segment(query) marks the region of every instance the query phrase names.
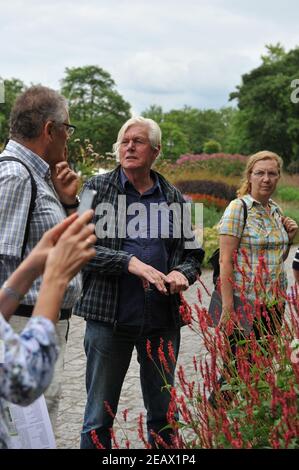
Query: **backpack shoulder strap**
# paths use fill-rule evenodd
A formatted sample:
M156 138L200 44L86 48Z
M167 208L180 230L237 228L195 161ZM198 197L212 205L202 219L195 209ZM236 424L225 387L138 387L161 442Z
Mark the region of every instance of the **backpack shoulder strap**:
M241 197L241 201L243 206L244 219L243 226L243 232L244 230L246 225L248 212L246 203Z
M7 161L14 161L19 163L23 165L27 170L29 174L31 181L31 198L30 203L27 220L24 236L22 250L21 255L22 259L23 259L28 240L29 234L30 224L33 211L34 211L37 192L37 188L36 183L31 171L27 165L21 160L15 157L9 156L3 156L5 157L0 157L0 162Z

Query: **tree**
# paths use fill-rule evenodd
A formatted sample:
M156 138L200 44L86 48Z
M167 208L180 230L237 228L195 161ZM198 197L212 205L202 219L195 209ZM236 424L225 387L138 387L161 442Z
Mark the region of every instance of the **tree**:
M278 153L284 160L286 164L299 157L299 128L298 124L299 114L299 106L291 100L292 89L291 84L294 79L298 79L299 61L299 47L286 53L280 44L266 46L268 52L262 59L262 65L242 76L242 83L230 96L230 100L237 99L239 112L234 122L235 129L231 134L240 136L238 143L239 148L234 150L244 153L253 153L260 150L267 149Z
M83 66L85 67L66 68L66 75L62 82L61 93L68 99L70 112L71 121L78 127L77 137L82 141L88 138L95 150L100 153L110 152L112 148L112 144L116 141L117 134L121 126L130 116L130 106L116 90L114 81L108 72L97 66ZM70 141L70 154L73 159L76 145Z
M182 130L178 125L170 121L166 120L160 124L161 129L162 133L162 156L167 159L178 160L179 156L186 152L186 150L188 147L188 142L187 137Z
M0 83L4 85L4 103L0 103L0 145L3 144L9 135L9 118L12 107L17 96L25 90L25 84L20 80L15 78L2 80L0 76Z
M154 104L155 105L152 105L142 113L142 115L143 117L152 119L158 123L160 125L162 121L163 123L164 117L164 115L162 107Z
M201 153L203 150L203 146L206 141L212 139L222 142L225 133L225 129L223 124L222 117L220 112L212 109L202 110L185 106L182 110L170 110L164 118L178 125L186 136L188 141L188 145L184 153Z
M230 125L234 111L230 108L223 108L219 110L201 110L185 106L184 109L174 110L164 113L161 106L153 105L142 113L144 117L152 118L158 122L162 130L162 138L164 149L164 155L167 156L171 155L171 158L177 158L184 153L200 153L203 151L204 143L210 140L217 140L225 151L225 145Z

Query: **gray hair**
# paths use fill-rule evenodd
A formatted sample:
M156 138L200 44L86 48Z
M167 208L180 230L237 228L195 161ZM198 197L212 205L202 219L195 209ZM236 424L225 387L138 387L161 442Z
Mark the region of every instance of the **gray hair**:
M10 137L23 140L28 140L36 138L40 136L44 126L47 121L52 120L60 124L64 122L67 116L68 107L66 99L57 92L56 91L46 87L38 85L30 87L17 98L11 112L10 119Z
M117 161L119 161L119 154L120 144L122 140L124 135L129 128L134 125L142 125L148 128L148 137L150 141L151 145L153 149L157 149L161 145L162 133L160 128L158 124L153 120L149 118L145 118L141 116L136 116L126 121L119 131L117 138L117 140L113 145L113 153L115 156ZM160 151L158 155L159 157Z

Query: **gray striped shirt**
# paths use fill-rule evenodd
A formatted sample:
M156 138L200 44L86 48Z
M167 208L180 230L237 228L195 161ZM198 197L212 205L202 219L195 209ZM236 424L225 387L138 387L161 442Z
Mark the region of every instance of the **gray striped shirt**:
M7 162L0 162L0 225L1 229L0 244L0 286L16 268L20 262L23 242L31 196L31 181L27 169L17 162L11 161ZM0 157L11 156L18 158L24 162L31 170L37 186L37 194L35 208L32 215L27 246L25 252L25 257L30 252L46 231L64 219L66 215L55 190L51 179L49 165L37 155L22 145L14 141L10 140ZM70 282L63 301L62 308L71 308L80 296L82 285L80 273ZM31 305L35 304L41 281L41 276L34 283L21 303Z

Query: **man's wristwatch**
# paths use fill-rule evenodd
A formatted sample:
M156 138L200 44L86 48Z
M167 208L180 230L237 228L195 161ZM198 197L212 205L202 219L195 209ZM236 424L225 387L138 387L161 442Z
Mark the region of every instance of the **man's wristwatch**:
M79 207L80 201L79 197L77 195L76 198L76 202L72 204L66 204L62 202L61 203L65 210L66 209L74 209Z

